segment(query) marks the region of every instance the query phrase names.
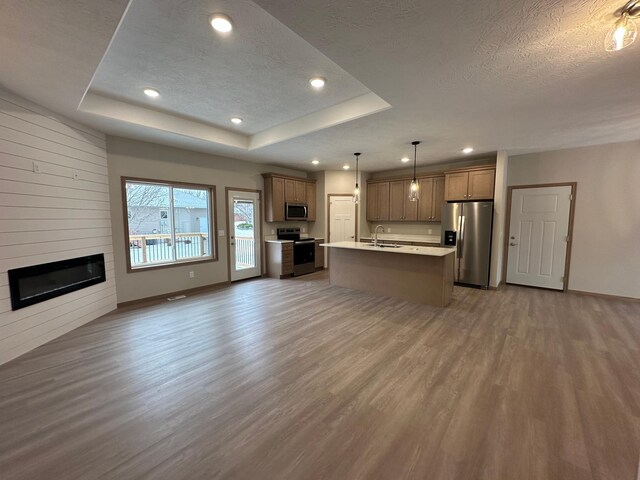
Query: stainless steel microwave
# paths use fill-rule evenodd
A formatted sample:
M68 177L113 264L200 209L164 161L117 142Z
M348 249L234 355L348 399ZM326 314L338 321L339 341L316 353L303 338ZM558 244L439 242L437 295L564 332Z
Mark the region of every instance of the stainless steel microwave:
M304 221L308 219L308 208L307 204L301 204L285 203L285 220L299 220Z

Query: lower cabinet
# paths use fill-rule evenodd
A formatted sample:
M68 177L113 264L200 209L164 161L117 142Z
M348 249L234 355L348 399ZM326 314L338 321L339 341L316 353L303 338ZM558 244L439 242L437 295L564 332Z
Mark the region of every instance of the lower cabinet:
M324 248L326 247L321 247L320 244L325 242L324 241L323 239L316 239L315 244L315 266L316 270L325 268L324 267Z
M270 242L266 242L266 246L265 250L266 254L266 264L267 276L274 278L285 278L293 275L293 242L288 243Z

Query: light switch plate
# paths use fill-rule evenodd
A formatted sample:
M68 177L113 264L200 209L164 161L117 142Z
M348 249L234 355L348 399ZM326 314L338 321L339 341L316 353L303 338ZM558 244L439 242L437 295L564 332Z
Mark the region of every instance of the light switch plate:
M224 237L225 235L225 231L223 230L219 230L218 232L218 236L220 237Z

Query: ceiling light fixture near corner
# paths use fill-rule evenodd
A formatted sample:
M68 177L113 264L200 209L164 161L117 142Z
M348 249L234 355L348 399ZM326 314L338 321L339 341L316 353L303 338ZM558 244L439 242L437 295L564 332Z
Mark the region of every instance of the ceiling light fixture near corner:
M350 166L348 165L344 165L342 168L345 170L349 170Z
M469 154L473 152L475 150L471 147L466 147L462 149L462 153L467 154Z
M319 160L315 159L310 162L314 165L318 165L319 164Z
M220 14L215 14L210 17L210 23L213 29L221 33L227 33L231 31L233 27L230 17L226 15L218 13Z
M403 157L402 159L401 157L401 162L406 163L410 161L411 160L407 157Z
M635 40L637 33L637 28L633 20L640 18L640 0L630 0L619 10L616 13L619 17L606 35L604 45L606 51L618 51L631 45Z
M326 83L326 79L322 77L314 77L309 80L309 82L313 88L319 89L323 87L324 87L325 83Z
M241 124L243 121L244 120L240 117L234 116L236 117L231 117L230 120L233 123L237 125Z
M158 90L153 88L148 87L143 89L144 94L152 98L156 98L159 97L160 93Z

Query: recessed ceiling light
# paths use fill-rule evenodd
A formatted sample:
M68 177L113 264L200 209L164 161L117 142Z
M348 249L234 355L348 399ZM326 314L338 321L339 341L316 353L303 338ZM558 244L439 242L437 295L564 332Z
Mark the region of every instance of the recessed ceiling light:
M243 119L239 117L231 117L230 120L233 123L237 125L242 123L243 121Z
M226 33L230 32L233 28L230 17L226 15L222 14L215 14L210 17L210 23L213 28L217 31L222 33Z
M310 162L315 165L319 164L319 160L315 159Z
M464 154L468 154L474 151L475 150L471 147L467 147L462 150L462 151Z
M407 157L404 157L400 160L404 163L406 163L410 161L411 160Z
M160 94L159 91L153 88L150 88L148 87L143 89L144 94L150 97L154 98L159 97Z
M309 80L309 82L313 88L319 89L322 88L325 84L326 83L326 79L322 77L314 77Z
M350 166L348 165L344 165L342 168L345 170L349 170Z

